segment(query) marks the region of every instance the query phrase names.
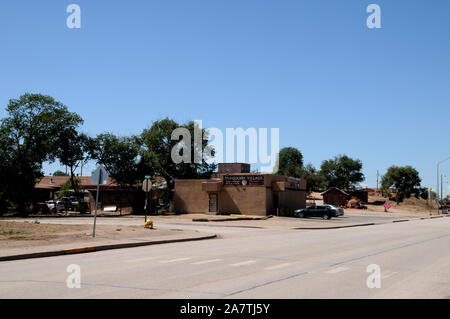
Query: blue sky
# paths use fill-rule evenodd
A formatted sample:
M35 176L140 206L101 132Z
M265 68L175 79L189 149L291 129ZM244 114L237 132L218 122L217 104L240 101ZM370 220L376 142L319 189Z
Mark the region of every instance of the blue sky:
M8 100L27 92L50 94L86 119L82 130L92 135L107 131L122 135L138 134L156 120L169 117L179 121L202 120L204 127L233 128L280 128L280 147L291 146L301 149L306 162L319 166L322 161L342 153L363 160L367 186L375 186L377 169L383 174L390 165L412 165L418 169L425 186L436 187L436 162L450 155L449 139L450 97L450 2L445 0L426 1L288 0L206 0L142 0L122 1L52 0L30 1L17 0L0 3L0 117L4 117ZM66 7L73 2L82 9L82 29L68 29ZM381 7L382 29L368 29L366 7L374 2ZM450 177L450 161L442 165L442 172ZM52 173L58 165L45 165L45 173Z

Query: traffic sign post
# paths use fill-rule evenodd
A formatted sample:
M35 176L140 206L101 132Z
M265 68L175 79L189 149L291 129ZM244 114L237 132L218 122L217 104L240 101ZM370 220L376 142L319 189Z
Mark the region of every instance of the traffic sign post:
M430 187L428 191L428 202L430 214L431 217L432 214L432 197L431 199L432 193L432 188Z
M98 203L100 187L100 184L107 184L109 175L107 171L101 166L99 166L96 170L92 172L91 179L92 184L97 184L97 188L95 206L94 224L93 227L93 237L95 237L96 219L97 215Z
M148 201L148 196L151 191L152 187L151 178L151 176L145 176L145 180L142 183L142 188L143 190L146 194L145 201L145 205L144 209L145 213L145 221L143 222L147 222Z

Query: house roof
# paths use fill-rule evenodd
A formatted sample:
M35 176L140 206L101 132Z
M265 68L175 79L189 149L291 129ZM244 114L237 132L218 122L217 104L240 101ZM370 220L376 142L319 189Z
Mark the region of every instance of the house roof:
M48 189L59 190L61 186L69 180L71 176L45 176L36 182L35 189ZM91 176L78 176L74 177L81 181L81 187L87 189L96 188L97 184L92 184L91 180ZM167 187L166 182L162 177L156 176L151 179L155 189L163 189ZM102 185L102 187L116 188L120 188L120 185L115 182L110 176L106 185Z
M42 189L58 189L65 183L70 179L70 176L45 176L42 178L36 183L35 188ZM81 181L81 186L84 187L92 186L91 177L89 176L79 176L75 177ZM116 185L113 181L111 177L108 180L108 185Z
M322 195L326 194L330 192L335 191L347 196L349 196L349 194L338 188L334 187L332 188L331 188L321 194Z

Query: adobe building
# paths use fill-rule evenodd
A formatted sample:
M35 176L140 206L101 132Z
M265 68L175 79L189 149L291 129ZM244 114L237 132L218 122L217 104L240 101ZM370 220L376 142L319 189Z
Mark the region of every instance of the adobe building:
M250 173L250 164L240 163L225 163L219 165L218 172L213 179L175 180L175 213L181 213L242 214L263 216L276 213L276 208L288 208L297 209L306 207L306 181L295 178L270 174Z

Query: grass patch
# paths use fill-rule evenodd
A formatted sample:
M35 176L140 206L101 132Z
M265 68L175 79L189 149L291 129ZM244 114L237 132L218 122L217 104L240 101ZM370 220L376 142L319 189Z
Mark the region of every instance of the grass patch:
M11 236L7 238L11 240L20 240L27 239L30 237L22 236Z
M7 236L14 235L15 232L15 234L19 234L21 233L20 231L16 231L16 232L12 229L8 230L10 231L4 231L0 233L0 235Z
M117 228L116 231L122 231L122 229L121 228Z
M21 215L17 212L13 211L8 211L10 212L5 212L7 213L3 214L3 217L17 217Z

